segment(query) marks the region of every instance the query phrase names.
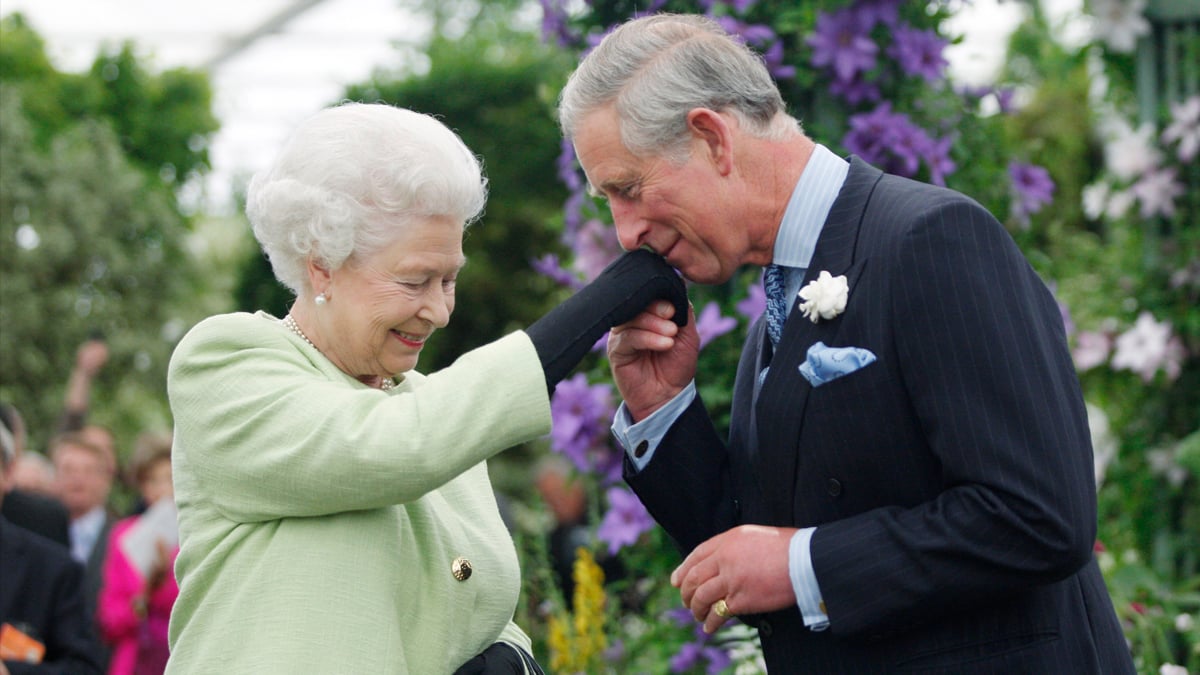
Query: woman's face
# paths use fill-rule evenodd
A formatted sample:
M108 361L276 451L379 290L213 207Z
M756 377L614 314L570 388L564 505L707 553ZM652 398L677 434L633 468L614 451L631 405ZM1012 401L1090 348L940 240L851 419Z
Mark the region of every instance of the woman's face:
M446 326L454 307L456 278L465 261L462 251L462 222L446 217L427 217L408 224L392 244L369 257L351 260L331 274L325 290L328 302L315 308L315 321L324 353L345 372L367 382L411 370L416 366L421 349L434 330Z
M146 470L139 484L140 492L147 506L152 505L163 497L173 498L172 467L169 457L164 457L154 461Z

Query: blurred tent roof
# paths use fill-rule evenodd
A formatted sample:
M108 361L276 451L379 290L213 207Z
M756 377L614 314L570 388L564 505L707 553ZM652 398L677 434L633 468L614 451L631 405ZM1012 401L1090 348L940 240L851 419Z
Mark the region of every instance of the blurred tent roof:
M20 12L45 40L50 57L60 70L79 71L88 68L102 47L118 48L125 40L133 41L137 53L156 71L181 66L210 70L214 88L214 108L223 125L210 150L213 169L206 186L206 203L217 211L228 207L233 178L261 168L295 123L336 98L347 83L364 80L376 66L402 68L417 52L396 47L421 41L430 29L432 21L409 8L414 4L396 0L113 0L0 0L0 16Z
M319 108L334 101L346 84L363 80L378 66L402 70L423 67L421 53L396 47L419 44L432 28L432 20L420 12L416 0L0 0L0 16L20 11L45 40L52 60L61 70L76 71L88 68L102 46L116 47L129 39L154 70L182 66L209 69L213 78L216 114L223 124L209 152L214 167L205 187L204 203L213 211L229 210L234 177L247 175L265 165L293 125ZM986 81L993 75L1009 32L1021 16L1021 4L999 0L975 0L964 4L952 28L968 37L949 54L958 79L972 82ZM1047 0L1051 5L1077 4L1079 0Z

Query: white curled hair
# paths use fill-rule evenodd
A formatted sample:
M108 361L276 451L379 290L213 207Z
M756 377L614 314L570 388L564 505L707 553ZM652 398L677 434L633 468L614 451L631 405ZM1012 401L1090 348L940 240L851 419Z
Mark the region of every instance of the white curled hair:
M572 140L585 115L612 102L616 107L622 144L635 155L665 156L677 162L686 161L687 113L696 107L732 114L750 135L769 140L780 140L801 130L798 121L786 113L782 97L761 56L730 35L714 20L699 15L657 14L629 21L614 30L586 57L570 77L559 97L559 123L565 137Z
M431 217L448 217L467 226L479 216L487 199L487 182L480 162L453 131L431 116L383 104L346 103L323 110L301 123L284 145L271 167L254 175L248 188L246 210L254 235L270 261L276 278L298 295L310 290L306 262L310 256L325 269L337 270L353 257L366 257L393 243L401 232L415 220Z

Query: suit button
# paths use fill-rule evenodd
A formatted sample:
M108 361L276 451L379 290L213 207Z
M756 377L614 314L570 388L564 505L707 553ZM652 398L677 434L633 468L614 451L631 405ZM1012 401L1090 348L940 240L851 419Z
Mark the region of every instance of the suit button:
M470 561L466 558L461 556L454 559L451 566L452 576L460 582L469 579L473 571Z
M644 456L648 449L648 441L642 440L636 447L634 452L634 456L639 459Z
M763 620L759 625L759 630L761 638L762 637L770 638L773 633L773 628L771 623L767 620Z
M842 485L840 481L834 478L830 478L827 482L827 493L833 497L839 497L842 493Z

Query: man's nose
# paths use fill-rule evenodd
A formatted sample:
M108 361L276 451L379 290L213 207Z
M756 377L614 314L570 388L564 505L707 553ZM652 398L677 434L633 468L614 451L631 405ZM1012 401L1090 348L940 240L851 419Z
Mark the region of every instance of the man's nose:
M648 228L643 220L637 216L632 209L613 206L612 211L613 219L619 243L624 250L631 251L641 247L646 243Z

